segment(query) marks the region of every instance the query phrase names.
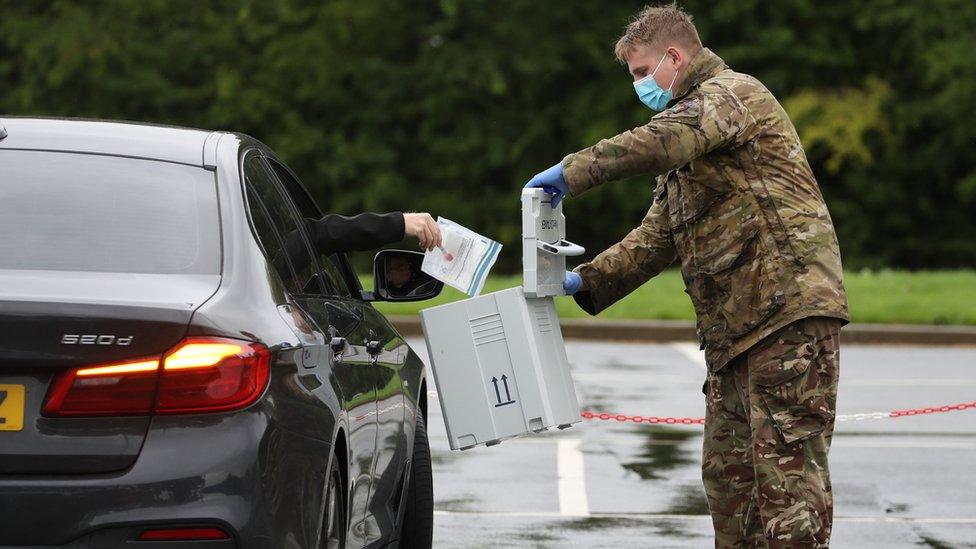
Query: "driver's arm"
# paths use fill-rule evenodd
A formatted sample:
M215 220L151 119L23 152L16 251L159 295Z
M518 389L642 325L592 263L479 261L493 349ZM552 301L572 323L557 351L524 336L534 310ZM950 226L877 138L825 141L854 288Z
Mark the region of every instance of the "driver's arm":
M402 240L405 235L404 213L398 212L391 212L386 214L364 213L353 216L346 216L335 214L328 214L319 219L305 218L305 225L316 251L320 254L327 255L340 252L361 251L369 251Z

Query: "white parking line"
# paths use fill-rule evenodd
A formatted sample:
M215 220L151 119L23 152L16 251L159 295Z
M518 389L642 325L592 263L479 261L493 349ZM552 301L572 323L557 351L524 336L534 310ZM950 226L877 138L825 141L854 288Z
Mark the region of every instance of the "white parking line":
M588 505L586 490L584 460L580 447L581 441L577 439L559 439L557 443L557 465L559 508L560 515L585 517L590 515Z
M695 364L699 366L707 372L707 368L704 353L703 351L699 349L699 345L692 343L672 343L668 345L677 351Z

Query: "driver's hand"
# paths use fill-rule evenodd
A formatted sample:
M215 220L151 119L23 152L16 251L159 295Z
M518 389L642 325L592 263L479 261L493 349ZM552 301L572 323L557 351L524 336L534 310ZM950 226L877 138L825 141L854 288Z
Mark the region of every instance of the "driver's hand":
M440 230L436 222L429 213L404 213L405 234L418 238L421 249L430 250L441 246L442 242Z

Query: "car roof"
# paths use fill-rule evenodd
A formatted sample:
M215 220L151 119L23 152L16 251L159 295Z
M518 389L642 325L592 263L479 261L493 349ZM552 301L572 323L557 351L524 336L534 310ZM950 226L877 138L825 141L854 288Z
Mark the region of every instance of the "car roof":
M43 118L13 117L0 115L0 127L5 128L7 135L4 139L0 131L0 150L7 149L77 152L93 154L101 154L158 160L204 167L204 146L207 140L214 132L190 128L121 121L66 118Z

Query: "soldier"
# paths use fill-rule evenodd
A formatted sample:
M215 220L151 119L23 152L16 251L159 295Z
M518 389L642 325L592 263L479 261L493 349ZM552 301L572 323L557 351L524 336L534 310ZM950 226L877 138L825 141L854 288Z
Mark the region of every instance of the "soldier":
M831 219L791 120L771 93L754 77L730 70L719 56L702 46L690 16L673 5L646 8L630 23L614 48L617 58L628 66L639 99L656 113L648 123L565 157L560 163L536 175L526 186L546 188L557 203L566 193L574 197L605 182L647 174L657 175L653 202L641 224L619 242L566 275L564 286L584 310L595 316L679 259L684 282L696 310L698 335L709 369L705 384L706 418L703 452L703 481L715 532L715 547L827 547L832 524L832 497L827 456L833 430L839 362L839 328L849 320L839 250Z

